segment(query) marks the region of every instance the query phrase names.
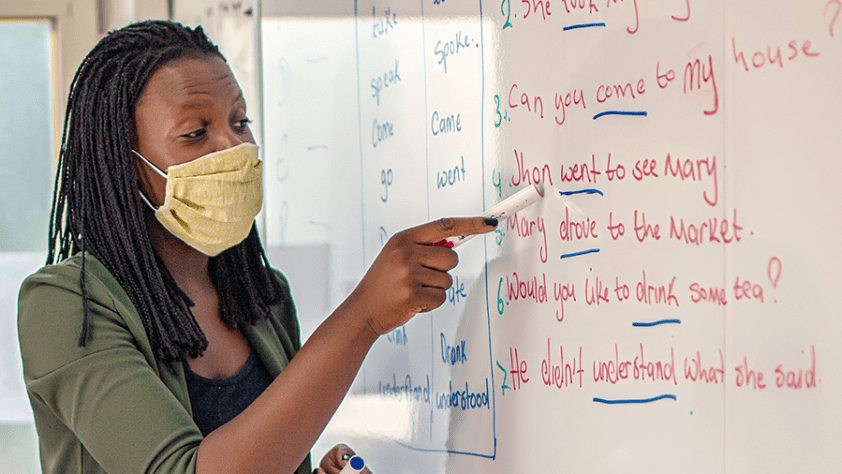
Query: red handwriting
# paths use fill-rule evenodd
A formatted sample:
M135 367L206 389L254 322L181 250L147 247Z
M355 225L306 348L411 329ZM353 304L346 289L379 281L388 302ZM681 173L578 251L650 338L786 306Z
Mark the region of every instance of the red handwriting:
M804 389L817 388L816 367L816 360L815 347L811 344L810 348L811 356L811 363L809 368L805 369L800 368L796 370L785 370L782 363L778 365L775 370L775 383L777 388L788 388L798 390ZM804 354L803 349L800 353Z
M674 16L675 15L671 16L672 19L677 21L684 22L689 20L690 18L691 13L690 8L690 0L685 0L686 2L686 16L682 18Z
M562 322L564 318L565 311L564 306L564 302L571 298L574 302L576 301L575 286L573 283L567 283L563 284L558 282L554 282L553 287L554 300L560 304L560 312L556 309L556 317L557 321Z
M566 170L564 163L560 167L560 175L562 183L569 182L581 182L586 181L589 183L596 183L597 177L603 173L599 171L598 172L595 161L595 156L593 153L590 165L586 162L580 164L576 163L572 165L567 165Z
M540 115L540 118L544 119L544 109L542 97L538 95L533 96L531 104L529 95L525 92L523 92L518 96L519 87L515 82L510 88L508 96L508 104L510 108L514 109L520 106L525 106L529 112L533 112Z
M615 346L615 358L611 360L593 362L593 382L607 382L613 385L620 381L630 379L644 381L672 381L674 385L678 385L675 369L674 356L674 351L671 346L669 361L647 361L644 354L644 345L639 343L640 353L632 359L621 359L617 343Z
M598 238L596 231L597 222L589 217L585 217L582 221L571 221L569 215L569 208L565 206L565 217L561 222L559 228L559 234L562 241L570 241L577 240L594 239Z
M717 205L718 201L718 174L717 169L716 156L708 157L701 159L692 160L688 158L682 162L682 158L676 158L674 164L670 153L668 153L666 158L663 172L665 176L671 175L683 181L687 179L691 181L701 181L705 175L713 180L713 198L709 197L707 191L703 192L703 197L706 203L712 207Z
M748 60L745 54L742 50L738 50L735 37L732 37L732 51L736 65L742 65L745 72L750 71L749 65L754 69L760 69L767 65L772 65L776 64L782 69L785 65L780 46L767 46L764 54L763 50L752 52ZM807 58L820 56L820 52L811 51L812 45L809 39L802 42L800 48L796 40L790 41L787 48L787 55L785 59L790 62L802 55Z
M644 81L642 78L637 81L636 87L633 87L631 83L619 84L613 85L603 84L598 87L596 93L596 99L598 103L603 103L613 98L619 99L629 97L634 100L640 95L645 94L645 86Z
M696 88L701 90L703 83L711 85L714 98L714 103L712 109L703 111L705 115L713 115L717 113L719 104L718 97L718 91L715 78L713 66L712 55L708 55L707 65L699 59L687 63L684 72L684 95Z
M740 233L744 228L737 223L737 211L735 207L733 210L733 218L730 220L713 217L699 223L698 225L692 224L685 225L684 219L680 218L677 222L675 216L670 216L670 238L689 244L700 246L705 243L721 243L728 244L741 241Z
M538 0L521 0L521 4L526 4L526 10L522 18L525 19L532 13L536 13L540 12L543 20L547 20L547 17L551 15L550 8L550 1Z
M557 125L563 125L566 120L567 108L573 105L573 106L581 104L583 111L586 107L584 96L584 91L580 89L574 89L572 93L567 93L566 95L556 92L554 98L554 103L556 110L561 112L561 119L560 121L557 113L554 118Z
M552 173L548 164L543 164L540 169L538 166L533 166L531 170L524 165L523 151L518 154L517 148L514 152L517 168L517 173L512 176L511 180L512 186L518 186L522 183L527 184L536 184L549 182L550 186L553 186Z
M535 235L536 231L542 235L543 239L543 243L538 252L541 263L546 263L548 257L547 236L543 217L539 216L531 220L523 217L519 218L517 212L514 215L506 219L507 228L511 230L515 230L517 236L525 238Z
M688 287L692 294L691 294L690 298L693 303L710 302L718 306L723 306L727 304L725 288L715 287L702 287L699 283L695 282Z
M829 25L829 34L832 39L834 36L834 26L842 11L842 0L829 0L825 5L824 9L823 16L827 17L828 7L832 4L836 6L836 11L833 16Z
M760 390L767 388L766 384L764 381L764 373L761 371L756 371L750 368L746 356L743 359L743 364L736 367L734 369L736 373L736 378L735 382L737 387L745 387Z
M685 380L696 382L702 382L710 384L724 384L725 380L725 370L724 357L721 349L719 349L719 366L704 366L701 357L700 352L697 351L695 357L689 359L685 357L684 362L684 368Z
M554 386L558 389L569 386L573 381L574 377L578 375L580 389L583 385L583 377L584 371L582 363L582 347L579 345L578 354L578 361L574 355L572 362L565 363L564 352L563 346L559 345L559 350L560 358L558 364L553 365L551 351L551 342L549 338L547 340L547 358L542 360L542 380L546 386Z
M637 0L632 0L634 8L635 22L634 30L630 27L627 28L627 32L630 34L634 34L638 31L639 27L639 14L638 9ZM613 4L615 4L619 2L623 2L625 0L607 0L607 7L609 7Z
M511 368L510 372L512 376L512 389L516 391L522 387L522 384L529 383L529 378L526 377L527 368L528 368L526 360L520 360L518 356L517 349L510 347L510 358Z
M660 240L660 226L656 224L654 226L646 224L646 218L644 213L640 211L640 223L638 223L638 210L634 210L634 229L636 238L639 242L643 242L648 236L656 240Z
M599 12L598 8L594 2L594 0L561 0L566 12L570 13L578 9L584 11L587 5L589 15L590 14L595 12Z
M542 273L540 283L537 276L533 276L531 280L521 280L517 272L513 272L511 281L507 274L506 278L507 297L509 301L516 301L520 299L531 299L536 303L544 303L548 301L546 279L546 274Z
M668 285L656 286L648 283L645 269L642 272L642 280L637 283L636 288L636 296L638 301L649 305L658 304L664 304L670 306L674 304L676 307L680 306L677 298L673 293L675 278L670 279Z
M762 285L752 283L752 282L744 279L741 283L740 276L737 276L733 288L735 299L738 301L743 299L750 300L759 300L762 304L764 301L764 295Z
M595 304L598 305L609 302L609 290L597 276L591 285L590 278L585 278L585 301L590 306Z

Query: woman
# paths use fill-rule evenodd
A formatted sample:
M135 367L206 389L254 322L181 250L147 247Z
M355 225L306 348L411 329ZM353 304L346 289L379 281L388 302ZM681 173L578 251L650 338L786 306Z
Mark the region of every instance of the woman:
M379 336L405 323L418 312L431 310L443 303L457 255L446 247L431 245L447 237L492 231L497 221L480 219L445 219L397 233L385 246L354 292L326 319L302 348L287 282L269 267L253 222L262 202L262 174L241 91L219 51L201 32L168 22L143 22L109 34L86 56L71 85L51 216L48 265L24 282L19 300L19 331L26 383L35 417L44 472L68 473L181 472L211 473L310 472L309 451L343 398L370 347ZM327 452L317 472L338 472L351 450L342 444Z

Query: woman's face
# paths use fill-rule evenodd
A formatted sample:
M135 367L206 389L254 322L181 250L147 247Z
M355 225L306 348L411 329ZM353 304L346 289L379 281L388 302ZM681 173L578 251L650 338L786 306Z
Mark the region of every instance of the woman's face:
M203 58L184 58L175 60L157 70L147 81L135 108L136 150L159 169L165 171L168 167L188 162L207 154L229 148L246 142L254 143L254 138L249 128L245 102L240 88L226 63L216 55ZM162 206L165 194L166 180L137 158L136 165L139 173L142 189L154 206Z

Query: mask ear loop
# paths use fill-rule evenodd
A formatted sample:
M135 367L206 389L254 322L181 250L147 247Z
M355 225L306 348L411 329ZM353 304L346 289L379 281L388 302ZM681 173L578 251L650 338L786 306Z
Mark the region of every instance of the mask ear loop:
M135 154L138 157L162 177L167 180L167 174L150 162L138 152L132 149L131 152ZM158 210L155 208L144 194L142 190L139 189L139 194L142 199L154 212Z

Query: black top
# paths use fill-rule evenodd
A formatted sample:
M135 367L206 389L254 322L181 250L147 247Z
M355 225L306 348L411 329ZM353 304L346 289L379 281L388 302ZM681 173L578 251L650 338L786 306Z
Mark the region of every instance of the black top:
M193 372L186 361L184 363L187 386L194 420L204 437L235 417L254 401L269 385L272 381L272 377L252 350L246 362L239 372L229 377L222 379L208 379Z

